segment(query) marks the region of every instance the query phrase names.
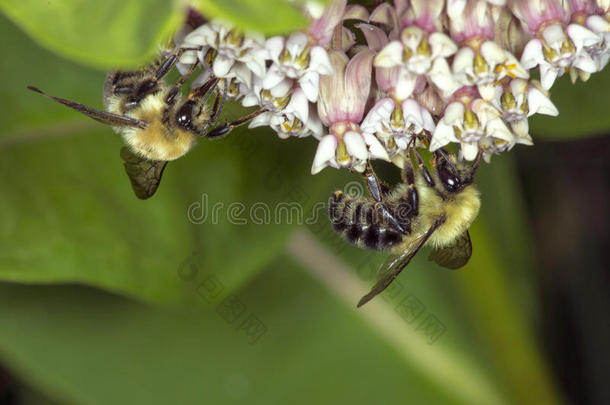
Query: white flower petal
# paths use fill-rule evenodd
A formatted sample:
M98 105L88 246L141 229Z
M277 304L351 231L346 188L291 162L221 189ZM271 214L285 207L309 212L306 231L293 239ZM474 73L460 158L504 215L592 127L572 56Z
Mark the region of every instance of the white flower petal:
M460 102L452 102L446 107L442 121L448 125L453 125L462 122L465 113L465 109L464 105Z
M527 98L529 111L527 116L530 116L535 113L553 116L557 116L559 112L555 106L549 98L542 92L538 89L534 87L530 87L527 91Z
M447 61L443 58L437 58L434 62L432 67L428 75L429 79L440 89L443 97L446 98L452 94L460 87L450 70Z
M543 40L553 48L558 49L565 40L566 38L562 25L555 23L550 25L543 29L542 34Z
M504 63L506 69L513 76L517 78L528 79L529 75L528 71L524 68L513 54L505 50L506 60Z
M484 85L478 85L477 88L482 98L487 101L493 100L497 93L497 88L501 87L500 86L492 84L486 84Z
M467 0L447 0L447 15L453 20L459 20L464 17L462 16L463 15Z
M318 46L314 46L310 52L310 60L309 69L310 69L322 75L333 75L333 70L327 51L322 47Z
M402 43L405 47L410 49L415 50L424 38L424 31L420 28L416 26L410 26L403 29L400 34L400 38Z
M330 160L334 158L337 146L337 142L336 138L332 135L325 135L319 142L313 162L311 172L314 175L318 173L327 166Z
M445 58L452 55L457 52L458 48L454 41L451 38L444 34L439 32L435 32L430 35L428 41L430 45L432 58L441 57Z
M286 40L285 48L293 58L294 58L301 54L307 45L308 41L307 35L302 32L298 32L291 34L287 41Z
M421 108L419 104L415 100L411 99L407 99L402 103L402 107L405 120L406 123L411 123L415 124L419 128L423 128L424 126L423 118L421 112Z
M247 95L242 99L242 106L247 107L256 106L254 105L259 105L259 100L257 96L253 93L251 93Z
M455 56L453 60L452 67L453 72L457 74L464 72L472 72L473 70L474 58L475 54L471 47L466 46L459 49Z
M531 39L526 45L522 54L521 59L521 65L526 69L531 69L538 65L542 61L544 61L544 56L542 50L542 44L540 40L536 39Z
M267 40L265 46L269 53L269 56L272 61L279 63L279 56L284 47L285 42L285 38L280 36L272 37Z
M544 90L549 90L552 86L555 80L559 74L559 70L551 65L547 63L541 63L540 68L541 84Z
M421 107L423 122L423 128L428 131L432 133L435 129L435 123L433 118L430 112L426 108L422 107Z
M596 33L610 33L610 22L606 20L606 19L599 15L592 15L587 18L586 23L587 27L591 30Z
M391 67L402 64L403 46L401 42L397 41L392 41L385 46L377 55L374 60L374 66L379 67Z
M310 130L313 136L317 139L321 139L323 132L323 125L320 119L317 114L317 110L314 104L310 103L309 108L308 120L305 123L306 128Z
M268 52L264 49L252 49L248 51L248 56L245 58L238 59L245 63L248 67L256 76L261 77L265 77L265 60L268 59Z
M379 129L380 123L389 121L390 117L395 105L394 101L390 98L385 98L376 102L374 106L370 109L360 126L363 131L373 133Z
M512 122L511 124L511 128L512 130L518 138L524 138L524 139L529 137L529 126L527 118L525 118L520 120Z
M215 59L213 65L213 71L215 76L220 78L225 77L234 63L234 59L218 54Z
M289 103L286 107L286 112L293 113L297 118L303 122L307 122L309 114L309 103L302 89L298 88L294 90Z
M465 160L471 161L475 159L478 153L479 148L477 143L468 143L464 142L462 143L461 144L461 151L463 156Z
M263 126L267 126L270 124L273 114L270 112L265 112L252 119L249 124L247 128L255 128Z
M577 68L587 73L593 73L597 72L598 68L597 64L586 51L582 50L584 51L579 52L576 57L572 64L572 66Z
M318 99L319 93L319 74L316 72L308 72L303 75L299 81L299 84L308 100L315 103Z
M292 88L293 84L293 81L289 79L284 79L277 85L270 89L270 92L273 98L280 98L286 96Z
M389 155L388 155L386 150L375 136L366 132L362 134L362 135L366 144L368 145L371 158L376 159L380 159L390 161Z
M347 151L349 155L361 160L366 160L368 157L368 153L366 145L362 137L362 135L357 132L353 131L348 131L343 138Z
M504 50L499 45L492 41L486 41L481 45L480 50L481 54L487 63L492 67L503 63L506 59L506 55Z
M417 76L412 74L406 69L400 69L397 81L396 80L394 91L395 96L399 99L405 99L410 96L413 92L415 88L417 81Z
M595 33L579 24L570 24L566 29L568 35L573 42L579 52L583 47L591 46L601 42L600 37Z
M443 120L439 121L433 134L432 139L430 145L430 151L434 151L446 145L451 142L458 142L455 136L453 127L444 123Z
M276 64L274 64L269 67L261 85L265 89L269 89L279 84L285 77L279 66Z
M476 114L482 126L485 126L487 122L502 116L501 112L497 109L489 102L483 99L475 99L471 104L472 111Z
M514 136L501 118L496 118L489 121L486 126L485 130L487 135L492 137L505 140L510 142L514 140Z
M243 63L239 62L235 63L231 70L232 75L234 75L237 79L239 81L245 85L249 90L252 86L253 72Z

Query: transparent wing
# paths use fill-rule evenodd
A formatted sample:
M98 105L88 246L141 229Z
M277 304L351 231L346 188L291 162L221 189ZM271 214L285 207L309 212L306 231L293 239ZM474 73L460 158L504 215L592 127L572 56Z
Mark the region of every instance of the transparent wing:
M469 260L472 254L472 245L468 231L467 231L457 238L453 244L443 248L433 250L429 256L429 260L431 260L443 267L450 269L457 269L463 267Z
M27 88L48 98L68 107L81 113L102 123L114 126L120 126L135 127L143 129L147 127L146 122L133 118L95 109L80 103L52 96L49 95L37 88L29 85Z
M125 170L131 182L132 188L136 196L140 199L147 199L153 196L159 185L165 168L168 162L164 161L152 161L138 156L131 152L126 146L121 149L120 155L124 162Z
M445 217L441 215L424 234L418 236L409 243L401 254L388 257L381 267L378 274L378 281L373 287L370 292L361 298L357 305L358 308L365 304L377 295L385 290L408 264L411 260L437 228L445 221Z

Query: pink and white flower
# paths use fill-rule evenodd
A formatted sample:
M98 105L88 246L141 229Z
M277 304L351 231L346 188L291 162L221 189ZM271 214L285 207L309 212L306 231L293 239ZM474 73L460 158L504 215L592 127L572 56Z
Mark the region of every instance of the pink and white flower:
M452 142L460 144L460 153L467 160L473 161L480 150L483 154L483 158L488 161L492 155L512 148L517 141L517 139L503 121L501 112L488 102L480 98L473 99L470 95L462 97L459 101L451 102L445 110L443 118L438 122L431 141L430 150L434 151Z
M334 76L322 76L320 83L320 93L318 103L318 114L323 124L329 128L329 133L321 139L316 152L311 170L312 174L316 174L328 165L337 168L350 168L362 172L368 159L380 159L389 160L389 156L377 138L371 133L363 131L359 124L363 117L366 103L368 99L371 85L372 63L374 56L374 51L364 50L354 56L351 60L341 51L331 51L329 56L335 73Z

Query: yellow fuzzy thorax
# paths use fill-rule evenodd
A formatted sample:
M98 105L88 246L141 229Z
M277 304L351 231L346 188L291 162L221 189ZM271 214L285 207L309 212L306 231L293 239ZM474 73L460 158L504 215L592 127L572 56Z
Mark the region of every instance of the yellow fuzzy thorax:
M411 221L411 232L409 236L405 237L403 243L392 249L391 253L400 254L405 250L405 246L413 243L414 239L424 235L430 228L435 220L444 214L446 219L444 223L436 229L425 244L434 248L440 248L451 244L468 229L478 214L480 207L480 200L479 193L474 185L467 186L461 192L453 194L445 193L445 199L433 188L424 182L422 178L418 176L416 182L419 200L419 214ZM395 190L390 198L393 199L406 194L407 185L401 184Z
M171 161L183 156L193 147L196 141L196 135L175 126L169 127L162 122L163 113L167 105L164 101L165 93L161 92L144 98L136 108L123 114L147 122L147 128L143 129L131 127L114 128L123 138L128 147L136 154L150 160ZM110 97L107 104L107 111L122 115L122 99L118 97Z
M480 207L480 200L479 193L474 185L469 185L460 192L455 194L446 194L445 200L432 188L428 186L418 187L420 202L419 212L420 214L420 220L418 224L418 229L414 229L416 233L425 233L430 227L435 219L444 214L446 219L444 223L437 229L427 241L426 246L431 246L435 248L443 247L451 244L468 229L478 214Z

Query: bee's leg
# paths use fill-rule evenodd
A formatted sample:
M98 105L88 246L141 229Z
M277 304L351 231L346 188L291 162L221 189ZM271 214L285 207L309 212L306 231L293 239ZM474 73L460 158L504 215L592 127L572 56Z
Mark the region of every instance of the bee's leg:
M223 109L225 101L226 101L227 97L228 88L228 84L227 80L223 80L223 84L222 95L217 92L212 110L212 114L210 122L216 122Z
M200 47L183 48L179 48L175 50L156 68L155 75L156 80L159 80L165 76L172 69L184 52L189 51L198 51L202 49L201 45ZM197 66L198 62L193 65Z
M430 187L434 187L435 183L430 173L425 165L422 157L420 153L414 148L413 147L412 151L416 158L417 159L419 171L422 176L424 180Z
M166 99L166 103L170 106L174 104L177 100L176 96L178 95L182 88L184 84L190 77L197 68L197 64L193 64L187 73L180 77L180 78L172 87L168 92Z
M241 125L249 121L262 113L266 112L266 109L260 109L244 116L234 121L229 123L225 123L219 126L208 132L205 136L209 138L218 138L226 135L232 130L236 127Z
M407 197L406 197L409 210L408 214L412 217L417 216L419 211L419 198L417 189L415 184L415 180L414 169L411 157L409 155L405 162L403 173L404 180L408 187L407 190ZM423 165L423 160L422 163L423 168L427 171Z
M389 187L384 183L379 180L371 165L370 161L367 161L364 172L362 174L366 182L369 191L371 195L376 202L382 202L390 191Z
M375 208L380 218L381 222L387 223L399 232L403 234L408 234L410 231L408 221L406 223L405 221L406 227L402 225L400 221L395 217L394 210L390 210L385 203L386 196L389 194L389 187L379 180L374 171L370 162L371 161L367 161L365 169L362 174L367 184L368 189L375 202ZM391 207L396 208L400 211L402 207Z
M482 156L482 151L479 150L475 159L473 162L473 163L470 170L470 179L472 180L478 169L479 168Z

